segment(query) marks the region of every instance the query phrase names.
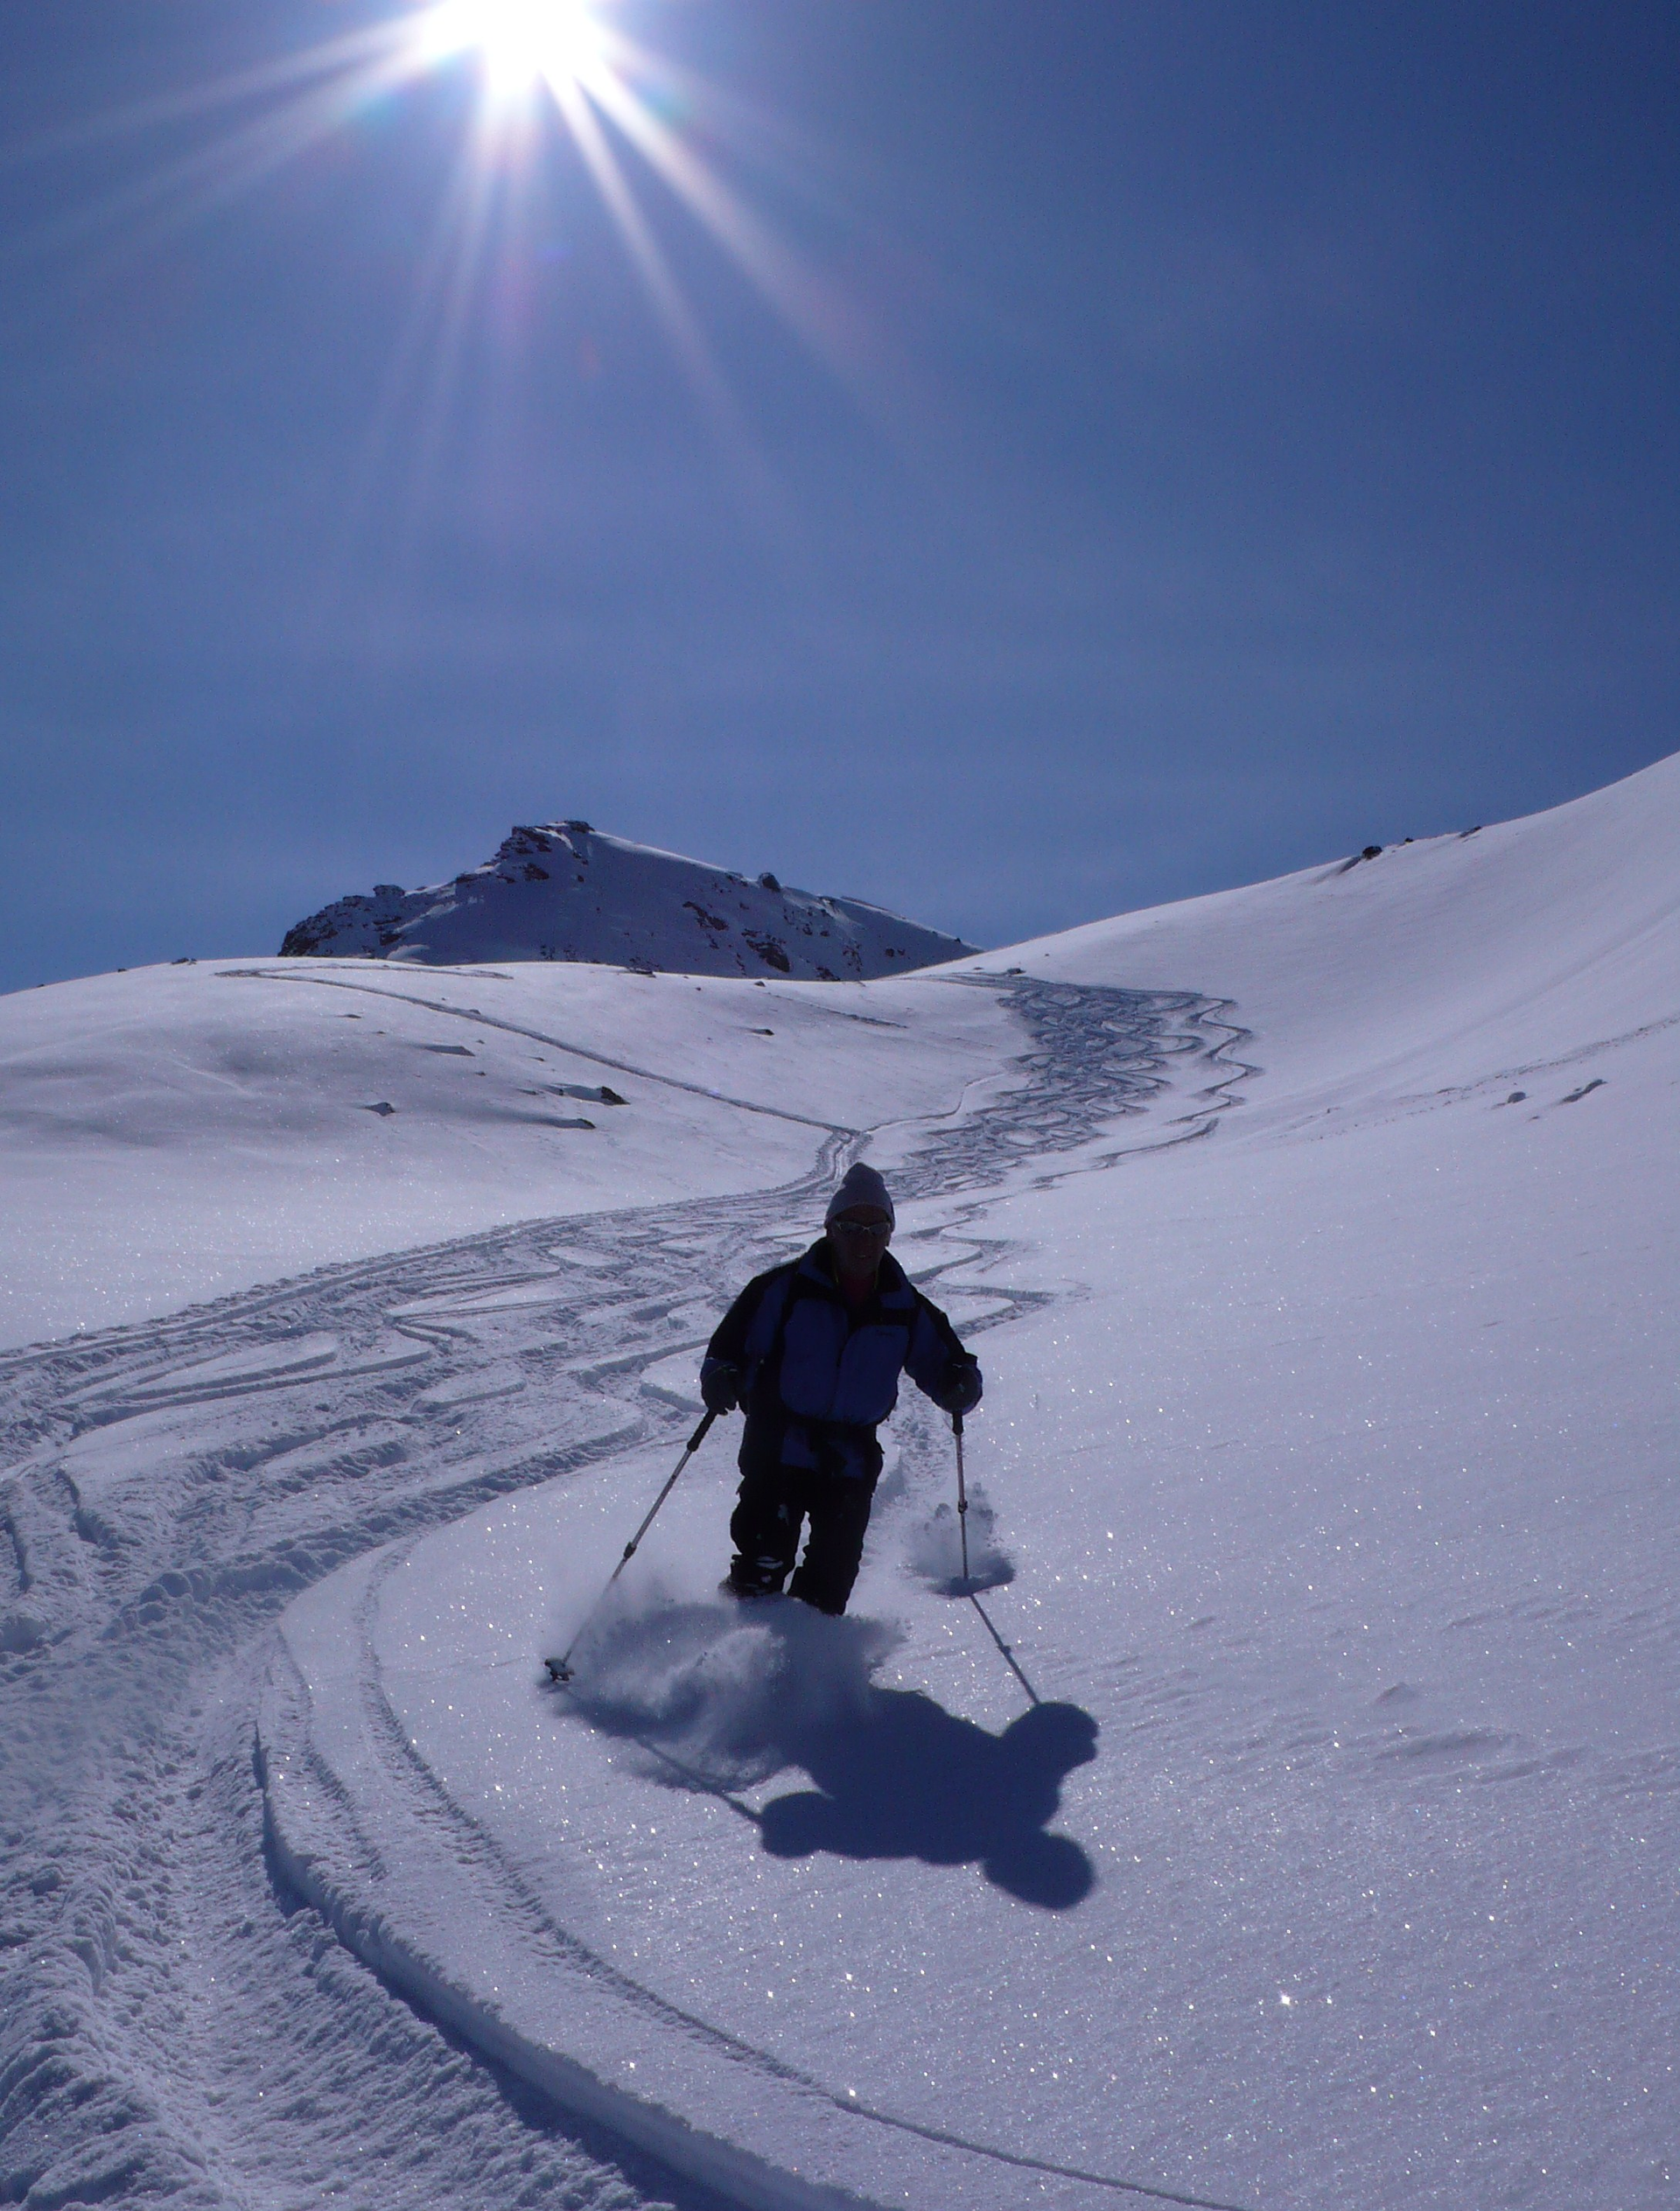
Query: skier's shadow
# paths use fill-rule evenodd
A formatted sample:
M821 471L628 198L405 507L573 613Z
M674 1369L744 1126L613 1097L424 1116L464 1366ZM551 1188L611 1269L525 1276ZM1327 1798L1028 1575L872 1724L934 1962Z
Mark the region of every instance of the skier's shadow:
M971 1590L969 1598L1031 1705L998 1735L948 1711L926 1692L878 1688L870 1676L893 1643L883 1624L855 1617L827 1619L791 1599L760 1600L751 1607L677 1602L628 1613L598 1627L566 1690L564 1710L597 1728L635 1741L676 1781L718 1796L758 1830L766 1852L788 1859L824 1853L856 1859L912 1858L939 1866L976 1863L988 1880L1021 1900L1051 1910L1070 1909L1091 1891L1096 1875L1087 1854L1069 1837L1046 1832L1068 1773L1096 1757L1096 1721L1074 1704L1042 1702ZM776 1796L756 1811L737 1791L793 1767L802 1767L816 1786Z
M1060 1785L1067 1774L1096 1756L1096 1724L1088 1713L1068 1703L1036 1703L998 1736L948 1712L923 1692L872 1688L845 1718L792 1732L785 1744L790 1760L803 1767L817 1787L773 1799L757 1816L763 1848L772 1855L790 1859L825 1852L853 1859L915 1858L934 1865L977 1862L987 1880L1025 1902L1052 1910L1067 1910L1082 1900L1095 1884L1095 1871L1085 1851L1069 1837L1044 1831L1060 1803Z

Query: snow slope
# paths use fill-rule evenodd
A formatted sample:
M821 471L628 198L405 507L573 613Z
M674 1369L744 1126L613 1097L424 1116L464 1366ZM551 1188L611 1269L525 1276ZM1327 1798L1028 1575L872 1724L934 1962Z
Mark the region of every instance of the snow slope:
M243 960L137 969L0 997L0 1230L11 1257L0 1280L0 1344L16 1344L132 1319L309 1268L537 1216L760 1187L801 1174L824 1137L958 1107L969 1083L1000 1077L1020 1039L993 993L906 981L868 987L748 982L536 964L416 972L371 962Z
M961 941L857 899L826 898L785 887L770 873L751 882L740 875L595 831L577 821L515 828L491 860L445 884L409 892L389 885L337 901L292 927L280 948L285 956L359 956L430 964L498 961L620 962L651 969L696 974L858 980L925 967L973 950Z
M430 1028L355 1039L357 1081L420 1125L408 1241L446 1178L489 1189L472 1234L7 1361L8 1519L19 1569L6 1620L10 1850L0 2159L14 2197L66 2201L66 2187L205 2203L634 2201L1083 2207L1144 2194L1242 2206L1510 2205L1632 2211L1672 2201L1676 1935L1675 1109L1680 1077L1680 761L1550 815L1087 929L941 974L810 997L872 1021L743 1014L796 990L529 970L532 987L578 986L566 1039L668 1075L711 1037L707 1096L657 1085L619 1116L658 1115L643 1154L549 1173L540 1206L501 1228L515 1153L454 1090L395 1088ZM968 1434L978 1602L954 1594L949 1431L906 1402L850 1620L721 1604L730 1447L709 1438L591 1640L576 1692L547 1689L536 1660L574 1630L692 1424L696 1351L738 1280L808 1233L841 1161L864 1145L902 1193L900 1250L977 1342L990 1386ZM120 981L186 993L172 1033L231 1001L312 1039L322 984L221 980L202 969ZM87 1001L42 992L38 1053L67 1056L30 1143L66 1160ZM287 1092L297 1179L343 1154L342 1122ZM197 1046L159 1158L183 1156L222 1067ZM90 1146L114 1206L136 1202L145 1144ZM199 1171L239 1182L231 1118L205 1134ZM750 1032L780 1053L770 1093L751 1089ZM497 1099L522 1071L439 1065ZM332 969L346 983L410 988L387 969Z

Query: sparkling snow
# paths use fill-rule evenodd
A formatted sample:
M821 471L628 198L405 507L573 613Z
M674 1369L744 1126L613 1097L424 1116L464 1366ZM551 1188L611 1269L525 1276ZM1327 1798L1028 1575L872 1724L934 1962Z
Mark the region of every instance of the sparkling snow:
M0 1002L7 1196L19 1229L8 1335L83 1335L5 1358L14 1589L1 1595L8 1870L0 2169L18 2201L151 2194L179 2204L638 2202L1088 2208L1141 2187L1181 2202L1642 2211L1672 2201L1676 2096L1676 1109L1680 1075L1680 759L1555 813L1078 931L952 970L839 990L535 968L508 977L238 961L64 986ZM538 1662L572 1637L693 1424L696 1350L739 1280L812 1232L837 1163L864 1145L904 1193L898 1249L976 1343L989 1392L967 1430L977 1602L956 1590L949 1426L907 1394L850 1616L722 1599L734 1423L710 1436L556 1691ZM511 1102L564 1043L556 1080L620 1090L592 1130L532 1130ZM326 979L416 995L354 1002L353 1042Z

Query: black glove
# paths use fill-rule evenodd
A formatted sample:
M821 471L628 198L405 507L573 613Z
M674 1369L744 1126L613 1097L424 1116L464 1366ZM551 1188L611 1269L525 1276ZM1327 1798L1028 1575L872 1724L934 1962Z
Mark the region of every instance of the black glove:
M977 1363L971 1356L954 1361L941 1403L948 1414L958 1417L965 1416L979 1404L983 1393L982 1378Z
M703 1401L710 1412L721 1417L732 1412L738 1403L743 1378L740 1369L729 1361L708 1360L703 1363L700 1380Z

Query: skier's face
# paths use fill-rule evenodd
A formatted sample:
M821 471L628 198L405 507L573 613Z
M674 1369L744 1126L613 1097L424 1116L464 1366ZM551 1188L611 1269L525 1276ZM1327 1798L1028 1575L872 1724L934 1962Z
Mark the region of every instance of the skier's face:
M851 1276L872 1273L878 1264L892 1236L892 1224L886 1214L873 1207L856 1207L836 1216L829 1225L829 1233L841 1270Z

